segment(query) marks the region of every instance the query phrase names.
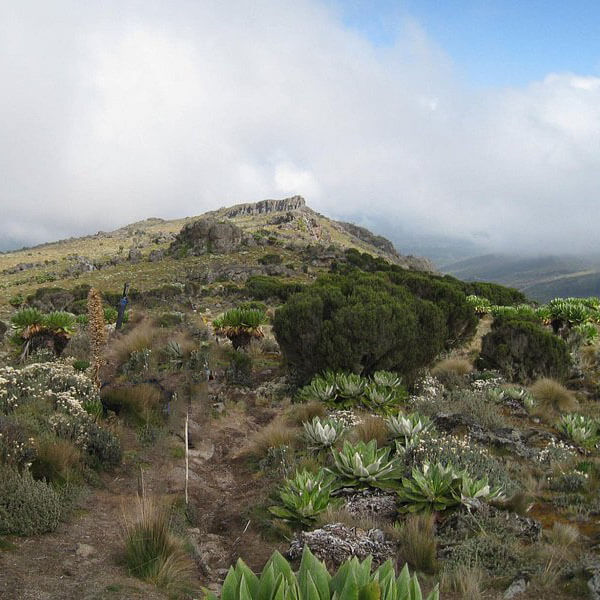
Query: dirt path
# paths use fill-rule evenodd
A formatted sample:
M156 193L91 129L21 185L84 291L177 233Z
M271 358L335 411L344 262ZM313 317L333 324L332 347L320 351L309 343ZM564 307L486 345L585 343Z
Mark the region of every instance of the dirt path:
M93 489L80 503L74 514L53 533L31 538L13 538L14 549L0 552L0 600L91 600L142 599L149 600L168 598L166 594L128 575L126 567L120 563L123 510L134 502L138 488L139 464L143 465L145 487L148 494L180 499L183 495L183 459L173 457L172 448L181 443L182 415L174 419L171 431L157 446L127 453L122 466L115 473L102 475L102 487ZM191 411L192 443L190 470L190 498L197 518L190 534L198 556L198 584L207 585L221 578L225 569L241 555L251 566L261 568L274 547L262 542L253 522L248 523L247 513L265 494L264 483L251 472L237 456L249 433L268 417L264 412L238 409L220 419L210 420L207 415L208 408L200 403L194 403Z

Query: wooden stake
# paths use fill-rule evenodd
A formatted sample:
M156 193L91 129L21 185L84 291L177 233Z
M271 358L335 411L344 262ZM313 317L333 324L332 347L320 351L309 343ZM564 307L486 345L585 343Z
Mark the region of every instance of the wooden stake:
M189 460L188 437L188 431L189 411L186 411L185 428L185 499L186 507L188 504L188 490L189 468Z

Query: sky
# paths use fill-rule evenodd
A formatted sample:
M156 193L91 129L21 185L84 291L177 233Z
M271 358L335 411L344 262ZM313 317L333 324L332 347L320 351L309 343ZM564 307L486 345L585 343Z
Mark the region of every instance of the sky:
M413 235L452 236L490 251L572 253L597 251L596 217L600 187L600 3L589 1L435 0L201 0L107 0L103 2L0 0L0 249L108 230L149 216L172 218L195 215L221 206L301 194L311 207L325 215Z

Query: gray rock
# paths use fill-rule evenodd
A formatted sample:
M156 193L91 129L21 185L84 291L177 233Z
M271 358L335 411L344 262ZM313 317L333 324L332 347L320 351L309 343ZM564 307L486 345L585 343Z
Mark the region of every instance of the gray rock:
M396 494L387 494L380 491L364 490L353 494L347 497L345 507L348 512L358 518L376 516L380 518L393 520L397 514Z
M158 262L162 260L165 256L165 251L162 249L155 249L150 252L149 257L149 261L152 262Z
M75 551L76 555L82 558L86 559L96 553L96 549L92 546L88 544L82 543L78 543Z
M8 325L5 322L1 321L0 322L0 339L5 334L8 329Z
M298 211L306 206L305 200L300 196L294 196L289 198L276 200L274 199L263 200L256 203L249 203L236 205L230 208L226 214L227 217L232 218L239 216L250 216L261 215L280 212Z
M136 247L133 247L129 249L128 258L128 260L133 263L137 263L141 261L142 257L142 254L140 249Z
M510 585L505 592L503 596L503 600L511 600L519 596L524 593L527 589L528 585L528 580L523 576L518 576Z
M339 523L325 525L317 530L296 533L292 540L287 554L290 559L299 559L306 544L315 556L325 561L328 565L339 566L349 558L355 556L362 560L372 554L374 566L378 566L388 559L395 557L397 549L394 543L385 541L383 534L380 530L374 529L367 531L357 528L349 528Z
M233 223L225 222L219 222L211 218L204 218L185 225L169 248L169 254L190 254L196 256L212 253L221 254L234 252L239 249L245 238L243 231Z

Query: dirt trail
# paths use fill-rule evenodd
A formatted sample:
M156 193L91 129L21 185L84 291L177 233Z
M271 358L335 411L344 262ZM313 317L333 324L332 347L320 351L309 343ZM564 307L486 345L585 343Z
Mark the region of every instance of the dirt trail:
M181 443L182 415L174 419L171 432L156 447L143 449L138 455L127 453L122 466L113 473L102 475L102 487L93 489L80 503L74 514L53 533L31 538L13 538L14 549L0 552L0 600L92 600L141 599L150 600L167 598L167 594L128 575L126 567L120 563L123 507L131 506L137 495L139 464L143 464L145 490L148 494L160 496L167 495L173 499L183 497L183 458L173 458L172 447ZM198 584L214 583L237 557L242 556L251 566L262 567L272 548L266 547L245 514L265 492L263 483L245 467L236 454L247 438L248 432L254 430L268 415L239 410L220 419L210 420L207 416L208 407L198 402L193 403L190 417L193 428L190 470L190 497L197 518L191 539L198 553Z

